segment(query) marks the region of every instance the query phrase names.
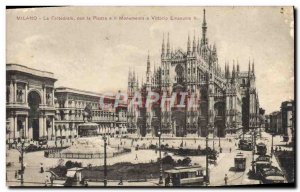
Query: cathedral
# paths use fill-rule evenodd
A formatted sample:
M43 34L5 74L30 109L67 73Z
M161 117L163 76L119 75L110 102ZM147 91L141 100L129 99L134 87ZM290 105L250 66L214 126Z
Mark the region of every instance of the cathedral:
M143 103L150 92L154 92L160 95L159 101L148 106L144 105L140 106L128 105L127 112L127 125L128 133L136 134L142 137L152 137L156 136L160 133L166 136L176 137L193 136L203 137L209 134L219 137L223 137L227 134L235 133L248 130L259 125L259 104L258 95L255 84L255 77L254 62L249 60L249 68L245 71L240 71L240 67L238 61L233 61L231 68L228 62L225 62L225 70L222 69L218 60L217 48L215 44L211 45L208 40L207 35L207 25L205 11L203 9L202 36L196 41L195 34L192 40L189 35L185 49L170 50L170 43L169 34L162 39L161 56L160 66L151 69L151 63L149 53L147 59L145 81L139 85L138 78L134 70L129 70L128 79L128 102L132 102L137 91L141 96ZM191 102L195 105L190 106L184 105Z

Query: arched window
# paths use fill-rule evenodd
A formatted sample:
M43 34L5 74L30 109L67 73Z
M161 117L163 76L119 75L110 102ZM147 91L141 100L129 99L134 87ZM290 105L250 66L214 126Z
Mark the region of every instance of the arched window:
M176 74L177 78L177 82L178 84L182 84L184 80L184 70L182 66L181 65L177 65L175 69Z

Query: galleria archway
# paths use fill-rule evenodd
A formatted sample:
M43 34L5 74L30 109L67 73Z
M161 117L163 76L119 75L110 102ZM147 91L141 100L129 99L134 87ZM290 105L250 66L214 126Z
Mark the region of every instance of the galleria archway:
M32 128L32 132L33 140L38 140L39 138L40 133L39 128L39 106L41 103L41 98L38 92L36 91L30 91L28 95L28 104L30 108L29 111L29 116L28 127L31 128Z

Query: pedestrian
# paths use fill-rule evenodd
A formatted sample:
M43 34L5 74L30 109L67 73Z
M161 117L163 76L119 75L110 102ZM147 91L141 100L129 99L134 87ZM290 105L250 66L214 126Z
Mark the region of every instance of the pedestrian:
M169 186L170 182L170 176L168 175L165 179L165 186Z
M20 155L19 157L19 162L20 164L22 159Z
M225 185L227 185L228 181L228 177L226 173L224 179Z
M43 173L44 172L43 163L40 163L40 173Z
M230 149L230 154L231 152L231 147Z
M136 160L138 160L138 157L136 153L135 161Z
M17 180L18 176L18 171L15 171L15 177Z
M118 185L123 185L123 179L121 175L120 180Z

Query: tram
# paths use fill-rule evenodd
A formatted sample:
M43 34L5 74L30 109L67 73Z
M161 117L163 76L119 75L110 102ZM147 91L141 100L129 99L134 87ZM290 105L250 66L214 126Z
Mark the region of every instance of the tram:
M256 172L257 174L261 174L261 172L262 172L264 168L270 168L271 166L270 156L268 155L262 155L258 157L257 156L255 163L256 168Z
M263 184L268 184L281 183L285 183L286 181L284 175L280 169L279 171L279 168L272 166L268 168L263 168L263 169L260 174L261 180Z
M257 154L260 155L266 155L267 151L267 148L265 144L263 143L258 143L256 146L257 150Z
M205 170L203 167L199 166L191 166L187 167L176 167L170 170L166 170L165 172L166 176L165 182L166 186L197 186L202 185L204 184L205 176L204 174Z
M240 147L238 148L242 150L251 151L253 149L252 142L251 140L240 139L239 142L238 147Z
M246 167L246 158L243 154L243 152L242 154L241 152L237 154L234 159L235 170L238 171L245 171Z

